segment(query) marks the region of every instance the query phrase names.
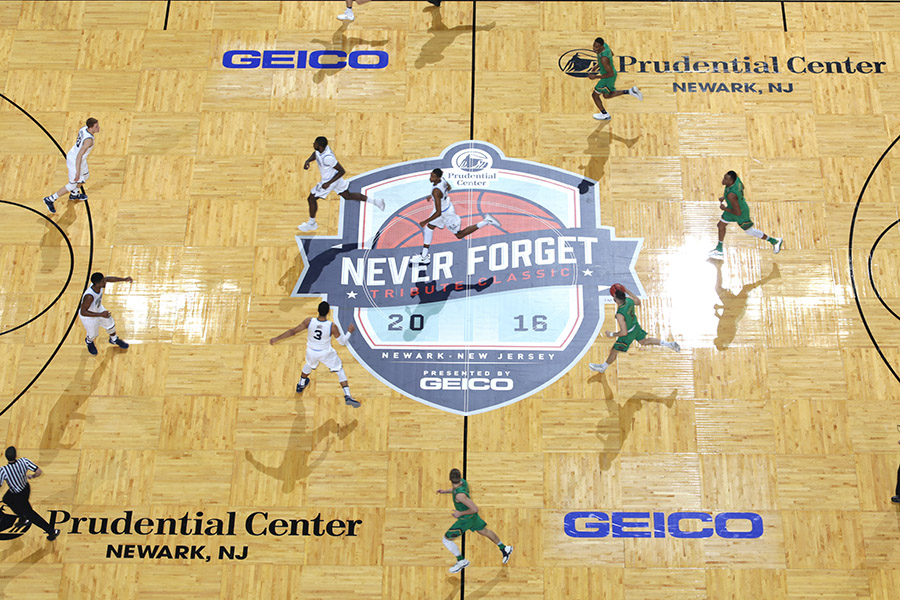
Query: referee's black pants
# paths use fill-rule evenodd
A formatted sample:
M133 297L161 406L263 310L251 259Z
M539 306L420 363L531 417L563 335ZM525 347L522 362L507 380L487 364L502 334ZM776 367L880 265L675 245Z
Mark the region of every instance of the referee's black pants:
M3 495L3 500L17 516L28 520L45 531L48 535L53 533L53 530L47 521L36 512L29 503L30 491L30 485L26 485L23 491L17 493L9 490Z

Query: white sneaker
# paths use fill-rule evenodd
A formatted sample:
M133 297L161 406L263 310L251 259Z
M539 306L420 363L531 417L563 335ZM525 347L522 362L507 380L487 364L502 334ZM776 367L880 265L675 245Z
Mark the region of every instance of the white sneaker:
M604 373L608 366L604 366L603 364L589 363L589 369L596 372L600 373Z
M504 565L507 563L513 550L513 546L507 545L504 552L503 553L503 557L502 561Z
M431 255L415 254L410 259L410 264L421 264L426 265L431 263Z
M637 86L632 86L634 87L630 88L629 93L635 97L639 100L643 100L643 94L642 94Z
M309 232L317 230L317 223L313 222L307 222L298 226L298 229L302 232Z
M775 254L777 254L781 251L783 244L783 238L780 238L775 244L773 248Z
M606 120L610 120L612 116L608 113L596 113L592 115L594 119L603 121Z
M383 199L371 198L372 202L378 209L383 211L385 207L385 202Z
M500 227L500 222L494 217L488 214L484 214L484 220L488 222L490 224L496 227Z
M724 252L716 249L714 249L709 252L709 258L717 260L724 260Z
M466 559L462 559L449 569L449 573L456 573L467 567L471 563Z
M676 352L680 352L681 351L681 347L678 343L673 341L671 344L670 348L674 351Z
M337 16L337 19L343 21L354 21L355 17L353 13L349 13L345 12Z

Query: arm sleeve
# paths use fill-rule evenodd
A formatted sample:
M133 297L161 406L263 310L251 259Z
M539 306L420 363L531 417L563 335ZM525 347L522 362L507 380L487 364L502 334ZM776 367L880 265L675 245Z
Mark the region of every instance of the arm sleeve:
M351 334L350 332L345 332L345 333L338 337L337 340L341 345L346 346Z

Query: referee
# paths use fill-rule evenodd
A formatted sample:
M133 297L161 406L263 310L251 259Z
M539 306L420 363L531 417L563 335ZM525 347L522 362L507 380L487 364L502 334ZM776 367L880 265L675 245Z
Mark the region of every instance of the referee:
M30 491L30 486L27 480L38 477L42 474L41 469L25 457L17 459L16 447L11 446L6 449L5 454L9 464L0 468L0 486L5 481L9 488L3 497L3 502L22 520L30 521L42 529L48 534L47 539L51 541L55 540L59 533L58 529L52 529L45 519L38 514L29 503ZM27 473L34 470L33 474Z

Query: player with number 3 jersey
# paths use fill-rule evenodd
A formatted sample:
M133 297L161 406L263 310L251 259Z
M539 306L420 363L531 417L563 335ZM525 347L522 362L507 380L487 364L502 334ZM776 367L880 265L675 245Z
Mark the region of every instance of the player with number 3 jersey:
M301 374L301 378L296 387L297 393L302 393L310 382L310 374L321 363L338 376L339 382L343 389L346 404L355 408L361 404L351 396L347 377L342 367L342 361L330 343L333 336L342 345L346 345L350 336L355 330L355 325L351 324L348 328L347 332L342 335L335 323L328 319L330 305L323 301L318 305L318 316L314 318L310 317L306 319L299 325L286 331L270 340L270 344L274 344L279 341L300 333L304 330L308 330L306 358Z

